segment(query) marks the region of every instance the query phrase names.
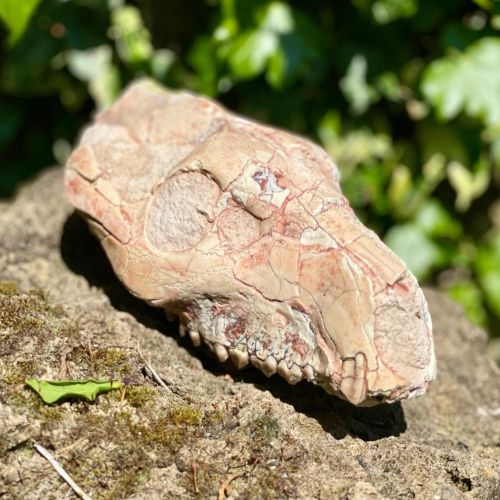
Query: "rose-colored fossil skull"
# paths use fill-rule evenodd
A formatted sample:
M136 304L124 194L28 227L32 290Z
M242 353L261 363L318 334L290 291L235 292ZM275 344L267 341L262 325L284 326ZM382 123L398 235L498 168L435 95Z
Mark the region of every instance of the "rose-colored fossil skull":
M146 80L131 85L113 106L99 115L67 162L66 191L73 205L85 214L108 255L117 275L135 295L179 318L181 334L187 331L196 345L204 341L222 361L230 357L239 368L250 362L269 376L277 372L293 385L304 378L355 404L392 401L424 393L436 370L430 319L425 299L414 277L378 237L359 222L340 190L337 169L324 151L305 139L237 117L210 100L183 92L169 92Z

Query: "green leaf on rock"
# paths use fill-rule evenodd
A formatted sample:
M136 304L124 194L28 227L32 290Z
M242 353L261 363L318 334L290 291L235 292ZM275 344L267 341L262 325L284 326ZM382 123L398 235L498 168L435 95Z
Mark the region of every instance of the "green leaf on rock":
M82 380L52 381L34 379L27 379L25 384L37 392L45 403L52 404L60 400L72 398L83 399L90 401L94 401L99 394L105 392L123 387L122 383L118 381Z

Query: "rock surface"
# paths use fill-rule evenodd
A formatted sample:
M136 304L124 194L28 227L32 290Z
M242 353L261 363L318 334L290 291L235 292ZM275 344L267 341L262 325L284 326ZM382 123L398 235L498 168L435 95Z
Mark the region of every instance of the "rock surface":
M254 370L235 372L230 364L222 366L178 337L176 324L167 323L160 311L150 308L128 294L115 277L99 245L62 196L62 170L53 168L21 191L14 201L0 203L0 494L3 498L69 498L73 493L43 458L33 451L32 439L47 447L84 490L98 498L359 498L500 498L500 371L485 354L486 335L468 322L458 307L440 294L429 289L426 293L433 319L439 376L426 396L387 406L357 408L305 383L292 387L278 377L266 378ZM45 406L22 382L28 376L60 378L117 378L127 381L127 391L101 395L95 403L67 402L57 406ZM162 376L168 388L161 388L154 380L144 359Z

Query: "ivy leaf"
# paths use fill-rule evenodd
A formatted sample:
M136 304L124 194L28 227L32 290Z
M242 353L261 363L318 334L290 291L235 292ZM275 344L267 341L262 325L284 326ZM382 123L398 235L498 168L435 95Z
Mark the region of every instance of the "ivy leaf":
M2 19L7 26L9 33L7 42L10 47L14 46L24 33L35 10L41 0L2 0L0 3L0 19Z
M123 383L116 381L80 380L56 381L50 381L35 379L27 379L24 383L37 392L45 403L52 404L62 399L74 398L85 399L89 401L94 401L99 394L105 392L123 387Z
M424 73L421 88L425 97L436 109L441 119L450 120L463 111L468 116L482 120L485 125L493 125L500 122L500 101L498 97L500 90L500 38L485 37L472 44L462 53L456 52L446 57L437 60L430 64Z

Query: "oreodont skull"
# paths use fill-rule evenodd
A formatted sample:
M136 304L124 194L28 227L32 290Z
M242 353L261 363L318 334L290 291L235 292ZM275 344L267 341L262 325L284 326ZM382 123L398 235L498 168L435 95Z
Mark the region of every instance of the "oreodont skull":
M292 384L304 378L355 404L396 400L423 393L436 374L430 316L420 287L401 261L374 234L359 222L340 191L337 169L323 150L302 138L234 116L211 101L186 93L168 92L145 80L131 86L111 108L99 115L69 159L66 171L66 189L71 202L88 217L118 276L135 295L180 317L181 333L188 331L194 343L205 342L222 361L230 357L240 368L250 361L267 375L278 373Z

